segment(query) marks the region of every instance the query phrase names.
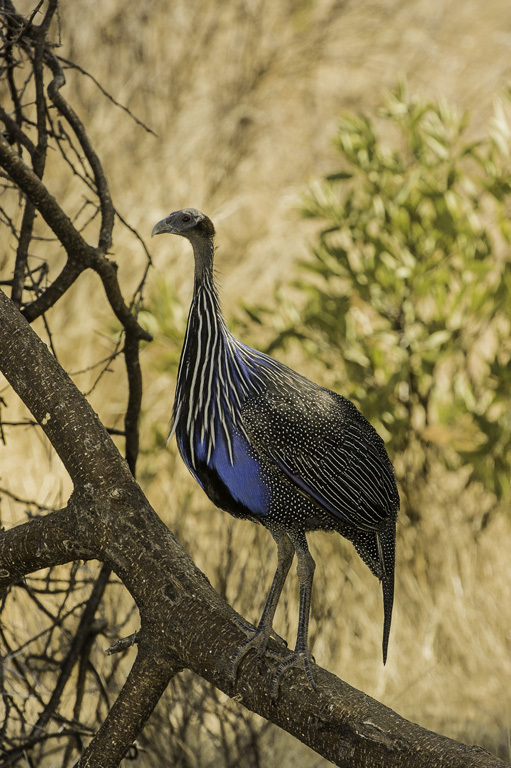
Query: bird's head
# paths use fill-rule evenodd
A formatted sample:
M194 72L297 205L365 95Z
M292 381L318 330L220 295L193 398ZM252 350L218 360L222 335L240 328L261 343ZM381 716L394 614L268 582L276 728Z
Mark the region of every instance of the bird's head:
M179 235L185 237L191 241L198 239L212 239L216 233L213 224L210 219L198 210L191 208L176 211L170 214L155 225L152 231L152 236L165 233Z

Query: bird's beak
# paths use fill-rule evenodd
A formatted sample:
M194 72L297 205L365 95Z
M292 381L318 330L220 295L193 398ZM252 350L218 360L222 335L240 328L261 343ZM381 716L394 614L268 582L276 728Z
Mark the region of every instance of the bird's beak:
M158 234L167 233L172 233L172 228L168 224L167 219L163 219L154 226L152 230L151 237L152 237Z

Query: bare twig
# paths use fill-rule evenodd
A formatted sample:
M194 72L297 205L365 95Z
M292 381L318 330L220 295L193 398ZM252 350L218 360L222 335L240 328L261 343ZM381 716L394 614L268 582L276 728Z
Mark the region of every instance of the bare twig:
M14 121L4 108L0 104L0 120L4 123L9 143L12 144L17 143L24 147L32 155L35 149L34 144L22 129L16 121Z
M91 80L94 84L107 99L117 107L126 112L133 121L147 132L157 138L159 137L151 128L133 114L129 108L116 100L101 84L92 74L77 64L59 55L59 61L63 63L68 67L77 71Z
M55 305L73 284L86 267L82 264L70 259L66 262L60 273L44 292L39 295L35 300L26 305L23 309L23 314L30 323L42 315Z
M95 623L95 616L107 585L111 572L111 568L104 564L95 583L90 597L81 616L80 622L66 656L60 666L60 672L51 696L44 709L32 729L31 738L44 729L55 712L67 682L76 663L89 643L91 632L96 633L105 627L104 622L99 628Z
M123 652L134 645L139 643L140 637L140 632L136 632L125 638L120 639L114 643L105 651L107 655L111 655L117 653Z
M114 211L107 181L100 161L88 137L83 124L74 111L61 94L61 89L65 83L65 77L61 66L56 56L47 51L45 59L54 76L48 87L48 93L51 100L61 114L72 128L92 169L101 209L102 220L98 245L101 251L105 252L111 247L114 218Z

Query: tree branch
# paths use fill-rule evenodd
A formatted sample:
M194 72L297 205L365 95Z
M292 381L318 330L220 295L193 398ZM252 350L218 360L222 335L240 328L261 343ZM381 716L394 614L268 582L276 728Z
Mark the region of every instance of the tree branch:
M29 529L36 524L38 539L49 542L56 536L61 545L86 537L90 551L113 569L135 599L142 618L138 644L144 647L115 709L87 750L83 765L98 765L97 754L101 752L101 765L115 765L114 757L126 749L154 706L171 675L180 667L187 667L237 699L249 709L274 722L339 766L385 768L390 765L396 768L495 768L506 764L480 749L460 744L415 725L318 667L314 670L318 690L311 691L302 673L292 672L282 680L277 706L271 699L271 684L275 663L269 660L263 674L258 674L252 656L241 665L237 690L233 692L228 663L243 638L235 613L214 590L149 505L97 417L73 384L14 306L0 292L0 367L42 426L68 468L76 486L67 515L63 514L68 531L74 519L74 537L56 533L55 515L26 524L26 534L9 531L10 541L16 543L17 536L30 540L30 554L25 556L21 545L22 568L38 568L48 560L37 548ZM11 570L18 557L17 546L3 548L10 556L7 581L13 578ZM80 555L74 544L68 558ZM273 640L272 647L277 653L284 649Z
M11 301L0 290L0 369L41 426L63 462L75 486L95 488L107 474L112 481L116 472L121 468L120 483L125 475L131 476L127 466L123 461L119 466L119 454L95 413L76 387L70 386L71 380L45 345L33 331ZM114 474L108 468L111 461L115 465ZM91 432L84 426L91 426Z
M63 245L72 261L77 261L81 268L89 267L95 270L101 278L110 304L116 316L124 327L133 331L138 338L150 341L153 337L139 325L135 316L130 312L122 296L117 278L117 268L115 263L104 257L103 253L86 242L34 171L27 166L9 144L4 136L0 134L0 164L41 213L46 222ZM30 314L32 318L35 314L33 309ZM48 305L47 299L44 306Z
M166 640L164 636L151 638L151 642L139 643L137 656L124 686L100 729L83 754L75 768L82 768L116 768L142 729L171 679L182 667L172 654L165 652Z
M28 22L8 3L10 23L17 34L15 40L31 60L35 86L37 142L34 146L21 128L26 121L20 108L18 126L3 109L0 114L4 116L9 138L16 136L18 141L30 149L33 169L27 166L4 136L0 136L0 164L18 187L26 196L25 208L18 240L16 264L11 282L13 300L21 307L28 260L28 248L32 238L36 210L40 213L67 252L68 260L58 276L44 292L24 308L24 315L30 322L42 315L57 302L85 268L92 268L100 277L110 306L125 331L124 353L128 383L128 401L125 420L126 456L131 471L135 473L139 444L138 421L140 413L142 392L142 378L139 360L139 341L153 338L139 324L135 314L124 300L119 284L116 264L104 256L111 245L115 214L105 173L82 122L62 94L62 88L66 82L62 65L53 52L47 40L48 27L57 7L57 0L49 0L42 23L38 26ZM57 112L70 127L92 171L92 176L85 180L97 195L101 217L98 247L88 244L41 181L45 165L48 133L46 125L47 107L43 85L43 63L50 69L53 77L47 88L48 95ZM18 95L14 80L12 84L13 100ZM71 164L73 173L77 173L76 168Z
M42 733L54 715L61 699L65 687L71 675L73 669L80 657L84 649L90 646L90 639L94 632L95 615L98 609L111 573L109 566L103 566L99 576L96 581L81 617L78 627L65 657L61 663L58 678L52 692L51 696L23 744L3 753L4 765L12 765L25 753L28 744L36 744Z
M33 143L21 128L10 116L0 104L0 118L5 125L8 142L10 144L17 143L26 148L31 155L34 151L35 148Z
M42 180L46 162L47 142L46 119L46 112L43 88L43 64L45 41L44 34L45 24L42 28L35 45L33 70L35 81L37 117L37 143L31 154L34 173ZM11 298L17 305L21 305L28 257L28 248L31 241L36 210L35 205L28 199L25 206L20 232L13 278ZM50 2L46 17L51 19L55 9Z
M69 258L59 274L43 293L42 293L33 301L24 306L22 313L28 322L32 322L53 307L70 287L84 270L85 266Z
M82 122L61 94L60 90L66 82L63 70L58 60L48 49L46 52L45 61L53 73L53 79L48 86L48 94L51 100L60 113L67 121L73 130L86 156L93 173L96 188L100 203L101 215L101 223L98 247L104 254L112 245L112 233L114 221L114 210L106 177L99 159L90 142Z
M71 221L34 171L27 166L16 152L9 144L4 136L0 133L0 164L19 188L23 191L39 211L50 228L63 245L70 258L80 260L88 258L91 248L76 229Z
M61 510L33 519L28 522L3 532L0 536L0 591L14 582L19 578L40 569L80 559L90 559L92 553L77 536L76 511L69 506Z
M77 630L74 635L73 640L61 665L59 675L51 696L44 709L32 729L32 737L39 731L44 730L47 724L53 715L60 701L64 689L73 669L81 654L83 648L87 643L92 630L94 620L109 579L112 569L104 565L95 583L90 596L82 613Z
M138 340L133 333L127 333L124 346L124 354L129 385L129 393L128 402L125 415L126 459L133 474L135 474L135 469L139 448L139 438L138 423L142 402L142 374L139 357L139 344Z

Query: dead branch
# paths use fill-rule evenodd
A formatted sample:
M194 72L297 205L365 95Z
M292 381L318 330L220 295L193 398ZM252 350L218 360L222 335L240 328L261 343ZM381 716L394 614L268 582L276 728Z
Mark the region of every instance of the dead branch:
M0 579L0 587L12 583L22 569L52 564L55 556L62 562L64 548L74 541L68 560L75 558L78 545L108 565L121 579L134 598L140 612L141 626L137 661L116 706L112 708L96 738L91 743L79 765L98 766L98 753L103 767L118 765L120 752L128 749L136 731L142 726L171 676L180 668L188 667L249 708L285 729L339 766L385 766L490 768L505 764L481 749L460 744L420 728L319 668L314 672L319 688L312 693L299 673L284 678L277 706L270 697L273 662L259 675L252 657L243 664L236 693L232 691L228 662L242 638L235 613L214 590L149 505L94 412L10 300L0 292L0 369L40 423L74 479L75 490L65 513L55 513L23 525L23 535L9 532L2 537L26 536L29 553L13 572L13 562L20 562L14 552ZM75 533L56 536L55 516L62 516ZM54 558L37 548L29 530L37 524L37 538L46 542ZM78 430L89 437L86 446L75 440ZM280 646L274 641L274 650L278 653ZM56 537L60 545L50 544ZM8 544L3 551L12 552Z

